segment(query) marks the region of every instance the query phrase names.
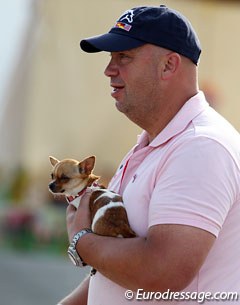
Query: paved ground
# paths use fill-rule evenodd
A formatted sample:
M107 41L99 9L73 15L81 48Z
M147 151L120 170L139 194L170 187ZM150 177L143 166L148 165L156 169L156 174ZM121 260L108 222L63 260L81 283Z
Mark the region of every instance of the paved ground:
M73 266L70 261L66 258L45 255L15 254L11 252L4 252L0 251L0 305L56 305L59 300L77 286L82 280L88 272L88 269L79 269Z

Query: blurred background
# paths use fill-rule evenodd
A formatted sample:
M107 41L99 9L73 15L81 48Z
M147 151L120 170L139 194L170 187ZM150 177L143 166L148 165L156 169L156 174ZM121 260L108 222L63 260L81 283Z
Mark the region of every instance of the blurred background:
M87 271L75 269L68 260L65 253L68 244L66 236L65 217L66 202L52 197L48 190L51 168L48 157L52 155L60 159L70 157L80 160L89 155L95 154L97 158L95 173L102 176L102 182L107 183L124 155L135 142L140 130L115 109L114 102L110 95L109 80L102 74L109 59L108 53L88 54L80 51L79 44L80 39L107 32L124 10L137 6L165 4L180 11L190 19L199 36L203 48L199 71L200 87L205 92L210 104L228 119L240 131L238 85L239 87L240 55L240 1L168 0L163 1L119 0L86 1L80 0L0 0L0 149L0 292L2 305L56 304L58 300L73 289L82 279Z

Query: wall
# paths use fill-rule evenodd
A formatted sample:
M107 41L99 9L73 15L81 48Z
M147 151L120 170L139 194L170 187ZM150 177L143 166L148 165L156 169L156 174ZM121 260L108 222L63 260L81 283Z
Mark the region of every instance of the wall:
M109 80L102 74L109 59L108 53L88 54L80 51L79 44L80 39L108 31L122 12L131 7L148 4L158 5L159 1L128 1L122 0L116 1L104 0L100 1L52 0L43 1L35 1L35 19L31 33L34 49L28 63L27 73L20 74L25 89L23 94L10 98L9 103L18 103L18 109L22 109L19 105L24 105L23 112L19 111L19 116L25 117L21 125L21 140L18 147L22 164L28 169L36 173L41 172L46 173L49 169L48 156L53 155L58 158L71 157L79 159L94 153L97 157L97 173L105 171L106 175L111 175L127 150L135 143L136 135L141 131L115 109L114 102L110 95ZM201 87L206 90L210 98L218 110L225 116L240 130L238 88L240 60L237 58L240 53L240 29L237 25L240 17L240 5L232 5L228 2L206 1L168 0L163 3L181 11L190 19L199 35L203 49L199 73ZM7 119L11 129L11 113ZM13 162L14 156L5 162Z

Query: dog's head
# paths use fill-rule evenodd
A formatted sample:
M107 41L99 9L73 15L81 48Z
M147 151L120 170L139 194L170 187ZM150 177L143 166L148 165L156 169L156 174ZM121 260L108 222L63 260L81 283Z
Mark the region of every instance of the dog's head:
M49 190L53 193L59 193L67 195L77 195L80 191L88 186L89 180L93 181L100 178L92 174L93 169L95 164L95 156L88 157L81 161L80 162L76 160L72 159L65 159L60 161L55 158L50 156L49 158L51 163L53 167L51 175L52 180L49 184Z

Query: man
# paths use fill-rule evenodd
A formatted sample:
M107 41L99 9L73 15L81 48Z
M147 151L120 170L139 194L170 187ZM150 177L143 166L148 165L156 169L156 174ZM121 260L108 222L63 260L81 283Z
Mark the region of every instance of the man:
M70 295L60 303L66 305L97 305L128 304L130 298L133 305L138 302L160 304L197 304L201 301L225 302L227 292L240 292L239 272L240 268L240 221L240 137L236 130L209 106L198 87L197 66L201 51L199 41L189 21L178 12L163 6L158 7L140 7L129 10L122 15L109 33L81 41L81 48L87 52L107 51L111 53L111 59L104 73L109 79L117 109L144 130L139 138L136 146L127 154L108 187L123 196L131 226L138 236L132 239L114 238L99 236L83 229L90 228L88 204L89 193L84 196L78 210L69 205L67 211L67 225L70 242L75 235L75 255L97 270L96 274L84 282ZM236 303L237 294L234 299L228 299L229 303Z

